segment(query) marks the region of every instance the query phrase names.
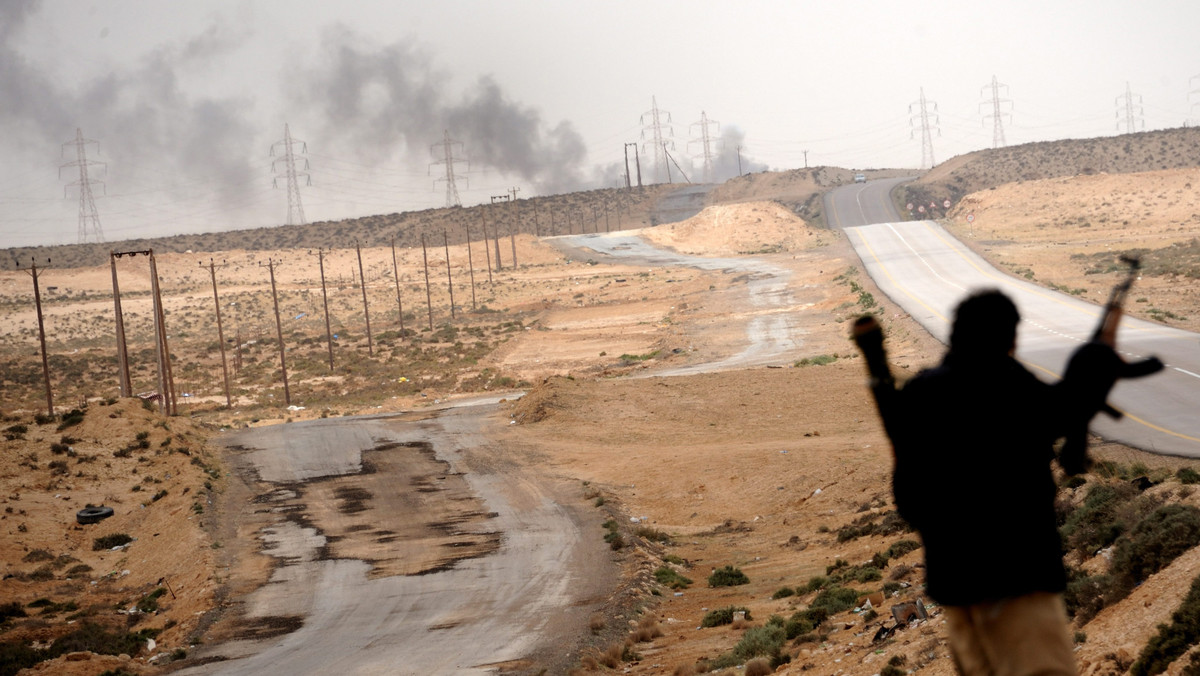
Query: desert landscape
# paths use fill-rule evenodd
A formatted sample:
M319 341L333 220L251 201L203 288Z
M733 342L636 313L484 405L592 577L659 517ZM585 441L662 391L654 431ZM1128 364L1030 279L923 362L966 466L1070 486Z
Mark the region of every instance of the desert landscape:
M876 313L885 325L893 366L901 376L937 362L943 347L873 287L842 232L824 226L820 193L853 181L854 171L828 167L741 176L708 191L699 214L665 222L656 206L672 189L612 190L544 198L527 210L453 209L248 233L129 242L129 249L155 249L179 410L164 417L151 399L119 398L111 270L100 247L5 251L12 261L38 260L54 411L46 410L32 282L21 270L0 272L0 407L5 435L0 461L3 597L0 601L0 673L156 674L195 666L206 643L236 638L233 601L261 585L272 568L245 516L260 487L212 440L233 430L352 415L426 411L483 392L502 398L485 433L511 463L568 491L572 506L587 513L615 571L585 631L555 649L496 666L501 673L953 674L939 608L924 594L920 542L894 511L890 493L890 449L864 385L864 367L848 338L848 322L863 312ZM897 192L896 202L957 193L941 224L1004 271L1100 304L1120 275L1116 255L1137 252L1146 264L1126 310L1139 317L1194 331L1200 328L1200 133L1184 129L1119 137L1132 161L1095 165L1113 139L1019 146L952 159ZM1067 596L1081 674L1199 674L1200 468L1193 459L1165 457L1096 440L1092 473L1060 480L1060 518L1071 578ZM789 315L802 337L778 364L681 376L655 375L666 369L717 362L741 349L753 309L744 302L745 279L697 268L615 264L552 236L605 230L604 204L612 209L607 229L630 229L657 246L693 256L757 258L788 271ZM117 262L134 393L157 391L150 281L144 257ZM114 515L96 524L77 524L76 513L94 504L114 507ZM490 242L467 241L465 224L479 219L493 229ZM217 338L210 261L216 276L225 343ZM267 263L276 267L279 329ZM261 636L280 635L296 627L259 627ZM226 408L222 355L228 363L230 408ZM285 390L277 330L282 336L288 383ZM379 574L412 574L393 563ZM997 557L1019 543L996 542Z

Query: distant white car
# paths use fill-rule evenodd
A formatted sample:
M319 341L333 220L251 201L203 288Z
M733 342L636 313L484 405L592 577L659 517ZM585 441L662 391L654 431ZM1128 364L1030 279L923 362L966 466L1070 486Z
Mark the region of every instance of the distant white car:
M864 173L857 173L854 177L854 183L866 183L867 179Z

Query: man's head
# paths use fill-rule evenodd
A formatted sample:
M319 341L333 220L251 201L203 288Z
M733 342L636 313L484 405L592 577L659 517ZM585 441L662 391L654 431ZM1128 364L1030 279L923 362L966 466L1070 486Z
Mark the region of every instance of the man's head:
M1015 348L1016 330L1020 317L1017 308L1009 298L996 289L987 289L973 293L961 302L956 309L950 339L950 351L958 355L978 357L990 357L1007 355Z

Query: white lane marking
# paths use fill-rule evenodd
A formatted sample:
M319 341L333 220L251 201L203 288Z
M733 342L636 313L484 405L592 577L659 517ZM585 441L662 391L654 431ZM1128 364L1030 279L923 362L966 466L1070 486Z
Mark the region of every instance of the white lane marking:
M1196 378L1200 378L1200 374L1197 374L1187 370L1177 367L1171 367L1175 370L1185 374Z

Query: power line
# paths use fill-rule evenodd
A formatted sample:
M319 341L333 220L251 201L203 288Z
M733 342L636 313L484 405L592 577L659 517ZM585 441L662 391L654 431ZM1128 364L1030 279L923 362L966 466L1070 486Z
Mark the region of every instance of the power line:
M669 112L660 110L657 106L656 97L652 97L652 109L641 116L640 121L643 126L641 136L643 140L643 151L646 144L646 132L650 130L655 156L655 174L656 182L660 183L664 182L664 174L669 177L669 170L667 154L667 144L674 148L673 140L664 140L663 127L667 127L669 136L673 136L673 129L670 125L671 117ZM650 123L646 124L647 115L650 119ZM666 123L661 119L666 116Z
M1190 104L1188 111L1189 115L1190 115L1192 111L1200 107L1200 88L1190 89L1188 96L1188 101L1191 102L1194 96L1197 99L1196 102ZM1200 81L1200 74L1198 74L1189 78L1189 87L1191 87L1193 82Z
M1001 99L999 93L1001 88L1005 89L1007 94L1008 86L998 82L994 74L991 83L981 88L981 92L991 89L991 100L979 103L980 107L990 105L992 113L982 116L985 123L988 118L993 118L993 148L998 148L1006 146L1002 120L1004 115L1008 115L1010 124L1012 123L1011 113L1012 99ZM1010 109L1006 112L1001 111L1006 103Z
M922 86L919 101L909 104L910 124L913 128L910 132L910 139L915 133L914 121L919 119L921 127L922 149L922 160L921 169L930 169L935 163L932 140L932 130L936 128L939 138L941 134L936 102L926 100ZM919 113L913 114L913 106L919 106Z
M446 184L446 207L462 206L457 187L454 167L455 163L463 161L454 158L453 145L462 146L461 142L453 141L448 134L448 130L444 130L444 137L443 142L431 145L431 154L438 146L443 147L442 158L434 161L429 165L445 164L445 177L434 180L435 188L437 182L444 180Z
M89 161L86 157L85 145L94 143L98 145L96 141L83 138L81 130L77 127L77 134L75 140L62 144L64 149L69 145L74 145L76 149L76 160L60 166L59 174L61 179L62 168L77 166L79 170L79 180L64 186L64 197L68 187L79 186L79 200L78 243L87 243L90 237L94 237L96 242L103 242L104 238L97 210L94 201L88 169L89 166L98 165L106 167L106 163Z
M700 126L700 137L690 142L699 142L702 147L702 152L696 157L701 157L703 161L703 180L705 184L714 182L712 141L709 129L710 125L717 125L717 133L720 134L720 127L719 122L707 118L706 113L702 110L700 121L692 124L692 127Z
M1142 130L1145 130L1144 112L1141 95L1133 94L1129 83L1127 80L1125 93L1115 98L1117 125L1117 129L1119 133L1123 122L1125 127L1125 133L1134 133L1137 129L1137 124L1140 120ZM1135 105L1134 98L1137 100ZM1124 111L1124 117L1121 116Z
M289 127L285 122L284 139L272 145L270 153L274 157L276 146L283 146L284 156L272 162L272 171L277 171L276 166L280 160L285 163L284 174L276 173L272 186L277 187L277 179L286 176L288 193L288 210L287 225L302 225L306 224L297 177L302 174L307 180L307 185L311 185L311 176L306 172L309 168L308 158L303 158L305 172L296 172L296 159L293 147L296 143L302 146L301 153L307 154L306 142L292 139Z

